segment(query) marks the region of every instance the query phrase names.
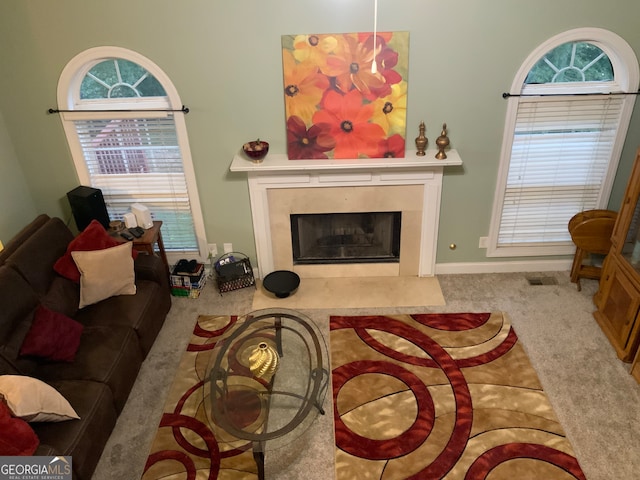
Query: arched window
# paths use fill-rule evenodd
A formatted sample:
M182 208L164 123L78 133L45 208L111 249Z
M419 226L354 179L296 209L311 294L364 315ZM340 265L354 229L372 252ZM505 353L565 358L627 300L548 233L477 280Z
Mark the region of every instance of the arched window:
M133 203L141 203L148 207L154 219L163 221L162 234L166 250L172 261L186 255L205 257L206 245L202 217L192 164L182 104L176 91L168 77L153 63L135 52L115 47L98 47L83 52L69 62L61 75L58 87L58 103L62 109L72 111L61 113L62 121L81 184L101 189L111 220L121 219Z
M571 254L574 250L567 227L569 219L576 213L589 209L606 208L636 96L624 94L637 92L639 75L637 58L628 44L618 36L605 30L586 28L566 32L547 41L529 56L518 72L512 86L507 112L499 172L489 237L488 256L526 256Z

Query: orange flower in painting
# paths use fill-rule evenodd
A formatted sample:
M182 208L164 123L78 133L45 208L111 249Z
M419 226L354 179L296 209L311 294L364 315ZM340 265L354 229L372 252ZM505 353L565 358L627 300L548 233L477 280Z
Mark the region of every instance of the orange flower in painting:
M335 140L334 158L358 158L362 156L373 156L377 151L377 143L384 138L384 132L380 125L369 122L373 112L371 104L363 104L362 94L355 89L345 95L329 90L322 100L322 109L316 112L313 117L313 124L327 123L330 127L330 134Z
M317 65L310 62L297 63L289 51L283 50L284 89L285 97L285 106L287 116L299 116L308 122L311 118L321 100L323 93L329 86L329 80L319 72Z
M391 94L372 103L374 108L371 120L381 126L387 135L395 133L405 133L406 123L407 90L405 81L401 83L391 86Z
M372 90L381 89L384 85L385 79L379 72L375 73L371 73L371 67L374 57L374 53L371 47L359 42L356 36L346 35L342 35L334 55L328 56L326 60L326 67L322 68L323 73L336 79L336 85L342 92L346 93L354 88L366 95L371 94Z

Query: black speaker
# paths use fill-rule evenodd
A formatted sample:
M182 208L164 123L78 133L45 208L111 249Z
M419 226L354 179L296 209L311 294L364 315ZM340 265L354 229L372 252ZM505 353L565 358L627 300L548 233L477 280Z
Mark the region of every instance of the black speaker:
M110 220L103 197L101 189L84 186L79 186L67 193L67 197L69 201L76 225L79 231L84 230L94 218L97 220L108 230Z

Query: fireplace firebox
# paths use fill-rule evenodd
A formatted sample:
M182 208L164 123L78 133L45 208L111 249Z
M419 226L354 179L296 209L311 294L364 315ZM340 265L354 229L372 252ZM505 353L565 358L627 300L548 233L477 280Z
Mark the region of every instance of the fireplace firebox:
M402 214L399 210L392 212L367 212L295 214L290 214L293 257L293 265L312 264L355 263L398 263L400 256L400 239Z

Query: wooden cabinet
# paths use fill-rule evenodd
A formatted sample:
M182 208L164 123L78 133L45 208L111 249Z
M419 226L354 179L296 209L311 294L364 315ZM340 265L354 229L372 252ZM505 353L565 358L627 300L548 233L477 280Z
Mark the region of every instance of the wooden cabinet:
M633 362L631 369L631 375L635 378L638 383L640 383L640 352L638 352Z
M619 359L630 363L634 358L640 342L640 197L640 148L635 161L611 238L612 244L610 252L603 266L599 289L594 298L597 309L594 316L615 349Z

